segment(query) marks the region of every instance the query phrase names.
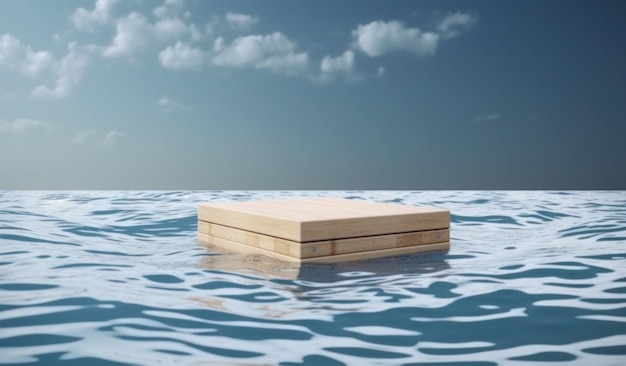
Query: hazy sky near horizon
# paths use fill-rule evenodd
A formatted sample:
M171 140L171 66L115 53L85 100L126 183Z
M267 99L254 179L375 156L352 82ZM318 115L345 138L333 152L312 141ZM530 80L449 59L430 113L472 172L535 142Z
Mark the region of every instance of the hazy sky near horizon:
M0 0L0 189L615 189L626 189L626 36L622 17L626 14L625 1L536 0L514 1L479 0L393 1L351 0L294 1L106 0L75 1Z

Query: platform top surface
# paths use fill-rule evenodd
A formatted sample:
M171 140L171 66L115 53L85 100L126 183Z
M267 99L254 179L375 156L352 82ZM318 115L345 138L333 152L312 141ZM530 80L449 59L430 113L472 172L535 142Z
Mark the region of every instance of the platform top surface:
M408 206L405 205L333 198L311 198L309 199L295 199L252 201L226 202L205 204L199 205L215 208L255 215L277 218L297 222L319 221L364 218L385 216L438 213L449 211L441 208Z

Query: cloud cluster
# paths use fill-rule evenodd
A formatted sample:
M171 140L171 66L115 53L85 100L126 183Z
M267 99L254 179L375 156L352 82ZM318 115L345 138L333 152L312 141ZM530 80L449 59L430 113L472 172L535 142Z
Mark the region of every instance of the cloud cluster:
M208 66L235 69L249 68L269 71L273 73L294 76L303 76L313 80L328 82L340 78L354 80L356 60L359 53L369 57L379 57L390 52L403 51L421 57L431 56L435 54L442 41L451 39L470 29L476 22L476 18L469 14L458 12L448 14L430 30L422 30L416 27L410 27L397 20L372 22L358 26L351 31L352 40L347 50L339 55L325 54L314 68L311 55L307 50L300 50L296 41L279 31L265 34L245 34L229 39L227 35L215 34L217 30L226 28L238 32L245 32L254 27L259 21L258 17L245 13L228 12L222 17L213 16L207 23L203 34L195 24L185 22L181 16L184 5L184 0L166 0L163 4L153 9L154 21L137 12L133 12L114 21L115 33L110 45L101 48L103 57L132 59L134 55L153 47L163 45L158 52L158 59L162 67L177 71L201 69ZM92 13L107 14L104 0L99 0ZM385 68L380 66L374 74L380 78L385 74ZM212 38L211 47L202 46L199 42ZM103 15L99 18L106 22L111 18Z
M178 16L182 10L184 6L184 0L165 0L163 4L153 9L153 14L158 18L164 18L174 16Z
M0 66L4 66L10 68L19 70L22 73L30 77L36 77L40 75L44 72L53 69L55 62L53 55L49 52L45 51L33 51L31 46L24 44L17 38L9 34L3 34L0 38Z
M179 41L173 46L169 46L159 53L159 58L160 62L163 67L177 70L194 69L198 69L205 61L206 56L204 52L197 48L193 48L189 44Z
M320 67L321 74L320 75L320 80L326 82L339 77L349 77L353 74L355 54L352 50L347 50L341 56L334 57L327 55L321 60Z
M98 58L135 61L143 54L154 54L162 67L173 71L198 70L206 67L265 70L275 74L304 77L310 80L328 82L335 80L360 80L357 64L360 57L378 58L393 52L403 52L419 57L433 56L443 42L453 39L472 28L478 20L475 16L460 12L448 13L430 29L421 29L396 20L378 20L356 26L351 32L343 52L316 56L312 51L302 50L296 41L280 31L268 33L248 33L260 22L257 16L232 11L211 17L203 27L192 22L185 0L166 0L152 9L152 15L134 11L120 15L117 8L121 0L96 0L91 10L79 6L68 18L76 31L91 33L105 26L113 31L113 36L106 45L68 43L65 56L57 57L45 50L35 50L10 34L0 35L0 66L17 70L27 77L43 81L34 87L31 94L32 98L63 99L78 86L87 67ZM382 77L387 69L381 66L366 73L371 76Z
M458 12L448 14L445 18L440 21L437 27L437 31L441 34L444 39L450 39L456 37L460 35L464 32L470 29L474 26L477 21L476 17L469 14Z
M459 12L448 13L430 28L421 29L398 20L379 20L357 25L351 29L343 50L319 52L325 48L306 49L293 38L278 30L267 33L253 31L261 20L255 15L229 11L224 14L210 16L203 25L194 23L190 11L186 9L186 0L164 0L149 13L134 11L123 13L119 7L121 0L96 0L91 8L78 7L67 19L71 27L52 38L58 43L67 42L66 50L56 56L48 50L38 50L10 34L0 34L0 67L14 71L33 81L30 98L60 100L66 98L79 86L88 67L103 59L112 62L141 62L143 56L155 57L162 68L178 72L198 70L208 67L235 70L247 69L260 70L281 75L302 77L313 82L328 83L335 81L357 81L385 76L387 69L381 65L373 70L361 70L360 58L381 58L390 53L405 53L412 57L433 57L442 44L458 37L472 28L477 22L477 18L471 14ZM20 118L11 120L0 120L0 133L15 136L51 130L56 126L52 123L35 119ZM90 143L109 148L119 144L127 136L122 131L112 129L106 132L87 130L78 132L72 140L78 144ZM154 102L154 106L163 113L190 112L194 108L165 95ZM77 32L88 38L96 33L102 34L103 29L113 33L108 42L100 44L69 42ZM494 121L502 118L498 113L475 117L475 121ZM3 98L14 98L15 94L8 92Z
M468 30L477 22L477 18L468 14L457 12L449 14L440 21L434 30L424 31L417 28L408 27L400 21L374 21L364 25L360 25L352 32L354 48L371 57L378 57L390 52L403 51L419 56L430 56L435 54L442 40L448 40L458 36L463 32Z
M102 56L109 58L122 58L131 59L137 54L158 45L170 42L179 42L188 38L192 43L201 40L203 36L196 26L192 24L187 24L179 18L165 17L152 22L145 16L137 12L133 12L119 19L115 23L115 34L110 45L101 47Z
M97 0L94 6L94 9L90 11L83 8L79 8L70 16L70 20L77 29L91 31L95 30L96 28L109 22L112 18L112 12L114 7L119 0Z
M304 52L296 52L297 44L278 31L267 35L253 35L238 37L233 42L228 45L224 46L222 38L218 38L214 44L215 55L212 62L213 65L222 67L241 68L249 67L260 69L266 69L277 73L294 74L304 71L308 65L308 54Z
M55 76L55 80L52 86L43 84L38 86L32 91L31 96L35 98L46 99L61 99L67 96L74 88L78 86L82 78L84 72L90 61L90 50L82 48L75 43L68 44L68 53L62 59L55 63L54 72Z
M141 50L147 46L148 41L152 34L152 27L148 22L146 17L139 13L134 12L118 20L115 27L116 29L115 35L110 45L103 48L102 53L103 56L112 58L117 57L130 57L133 53Z
M436 33L432 32L425 32L421 31L417 28L408 28L402 22L396 21L375 21L364 25L360 25L352 33L354 40L354 47L360 51L371 57L376 57L392 51L400 50L409 52L419 56L425 56L434 54L437 48L440 36Z
M79 84L90 59L90 49L79 46L75 43L69 43L67 54L59 60L47 51L33 51L30 45L23 44L20 40L8 34L0 36L0 66L16 69L28 77L35 79L41 78L53 80L52 85L41 84L35 87L31 94L32 98L55 99L64 98L74 88Z

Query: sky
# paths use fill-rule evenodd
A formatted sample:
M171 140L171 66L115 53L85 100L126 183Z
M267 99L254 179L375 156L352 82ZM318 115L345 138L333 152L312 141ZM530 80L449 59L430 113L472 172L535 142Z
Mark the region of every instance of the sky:
M623 23L626 1L528 0L521 1L469 0L374 1L370 0L270 0L266 1L138 0L0 0L0 189L429 189L626 189L626 34Z

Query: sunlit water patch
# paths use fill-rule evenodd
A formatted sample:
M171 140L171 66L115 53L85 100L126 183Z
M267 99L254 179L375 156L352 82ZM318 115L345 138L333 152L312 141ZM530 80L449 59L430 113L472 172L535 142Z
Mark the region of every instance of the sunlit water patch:
M497 364L622 365L626 363L626 192L503 192L314 191L98 192L4 192L0 192L0 364L67 364L74 365L161 364L330 365L351 364L410 365L417 364L492 365ZM237 255L198 246L196 208L200 202L326 196L448 208L452 211L451 250L447 253L432 253L339 264L308 264L301 267L256 255Z

